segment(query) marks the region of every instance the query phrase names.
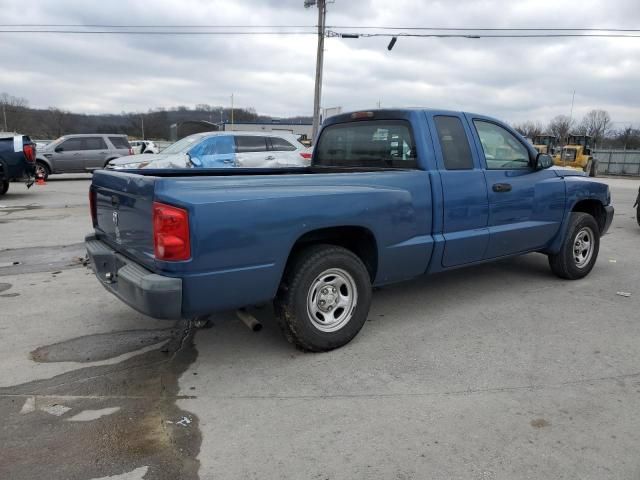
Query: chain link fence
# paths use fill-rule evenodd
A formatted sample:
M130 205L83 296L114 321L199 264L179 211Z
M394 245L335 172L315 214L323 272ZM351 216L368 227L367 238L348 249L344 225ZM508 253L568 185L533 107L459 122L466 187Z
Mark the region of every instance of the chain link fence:
M602 174L628 176L640 176L640 150L594 150L593 155L598 161L598 173Z

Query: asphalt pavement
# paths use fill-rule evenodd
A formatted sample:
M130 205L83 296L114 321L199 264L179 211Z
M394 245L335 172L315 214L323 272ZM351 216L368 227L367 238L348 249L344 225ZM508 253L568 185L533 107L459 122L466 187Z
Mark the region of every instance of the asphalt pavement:
M231 313L214 315L212 329L194 330L188 322L159 322L134 312L104 290L84 263L82 240L91 227L87 202L89 175L52 176L46 184L28 190L16 183L0 201L0 439L0 478L14 479L332 479L640 479L640 258L640 231L632 206L640 184L639 179L601 179L610 185L616 213L610 233L603 238L597 265L586 279L569 283L551 275L545 256L534 254L420 279L375 291L368 322L352 343L331 353L309 354L296 351L281 335L269 306L252 311L264 324L262 332L252 332Z

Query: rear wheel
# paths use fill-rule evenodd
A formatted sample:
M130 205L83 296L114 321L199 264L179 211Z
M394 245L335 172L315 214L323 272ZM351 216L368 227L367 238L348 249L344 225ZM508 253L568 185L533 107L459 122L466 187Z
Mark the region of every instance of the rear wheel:
M278 296L274 303L278 320L288 340L301 349L314 352L327 351L343 346L353 339L365 323L369 310L371 299L371 282L369 274L364 264L355 254L345 248L329 245L317 245L305 249L292 260L287 268Z
M598 172L597 173L598 164L596 160L593 160L591 163L591 167L589 171L589 176L592 177L596 177Z
M573 280L583 278L590 272L594 265L598 255L600 238L598 225L595 219L589 214L578 212L573 212L570 217L568 231L559 253L554 255L549 255L549 262L552 272L562 278Z
M7 180L3 180L1 181L0 182L0 196L6 194L9 188L10 182Z
M41 161L37 161L36 164L36 177L41 178L45 181L51 173L50 169L47 164Z

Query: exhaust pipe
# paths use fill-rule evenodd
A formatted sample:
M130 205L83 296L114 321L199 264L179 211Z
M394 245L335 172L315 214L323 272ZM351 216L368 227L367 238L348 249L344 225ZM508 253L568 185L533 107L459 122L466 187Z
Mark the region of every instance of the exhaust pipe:
M236 310L236 314L239 319L250 329L254 332L258 332L262 329L262 325L254 316L249 313L246 309L243 308Z

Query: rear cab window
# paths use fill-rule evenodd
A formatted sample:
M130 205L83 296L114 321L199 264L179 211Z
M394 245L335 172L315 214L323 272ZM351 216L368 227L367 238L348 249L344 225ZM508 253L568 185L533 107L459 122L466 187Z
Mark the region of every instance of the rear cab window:
M373 120L369 121L358 121L335 124L324 128L315 151L314 160L314 165L319 166L346 167L364 167L410 169L417 168L417 159L414 138L409 122L402 120Z
M127 139L123 137L111 136L110 135L109 140L116 150L117 149L127 149L131 148L129 143Z

